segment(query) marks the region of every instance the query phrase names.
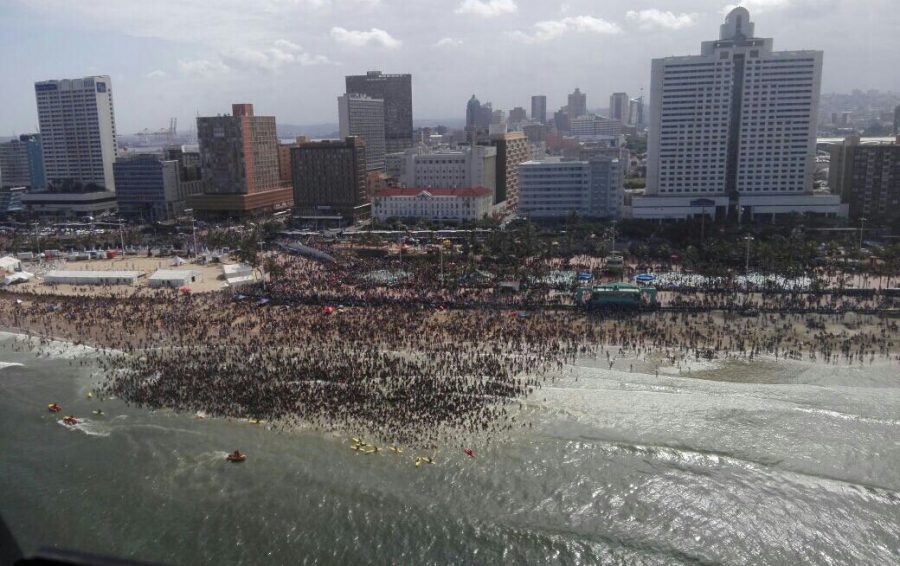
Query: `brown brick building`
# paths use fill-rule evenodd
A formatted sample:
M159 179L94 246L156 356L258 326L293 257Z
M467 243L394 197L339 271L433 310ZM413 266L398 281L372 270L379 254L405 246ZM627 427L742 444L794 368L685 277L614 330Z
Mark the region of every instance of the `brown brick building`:
M292 193L290 187L281 181L279 173L279 157L275 118L271 116L254 116L252 104L233 104L232 115L197 118L197 125L203 193L190 198L189 203L200 216L215 217L239 217L269 213L290 208L292 204Z

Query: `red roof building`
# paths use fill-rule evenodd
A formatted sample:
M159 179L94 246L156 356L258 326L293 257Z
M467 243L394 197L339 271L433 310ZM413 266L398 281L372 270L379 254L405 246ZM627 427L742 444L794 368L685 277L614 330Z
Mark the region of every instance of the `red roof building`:
M373 201L373 216L378 220L382 221L393 218L457 222L467 220L478 220L490 214L493 201L492 191L484 187L473 187L471 188L386 188L376 192Z

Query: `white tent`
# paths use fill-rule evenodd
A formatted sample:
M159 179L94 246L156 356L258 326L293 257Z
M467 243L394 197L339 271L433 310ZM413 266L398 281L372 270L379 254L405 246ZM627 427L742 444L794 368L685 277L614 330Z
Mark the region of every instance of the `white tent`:
M9 285L25 282L30 280L34 278L34 274L27 272L17 272L4 277L4 285L8 286Z
M138 278L143 276L143 272L137 271L90 271L86 270L80 271L50 271L45 274L44 279L46 284L90 285L134 285Z
M180 266L186 263L186 260L178 256L175 256L172 266Z
M14 257L10 256L6 256L0 259L0 269L8 272L12 272L21 269L21 264L20 260Z
M193 270L166 270L160 269L148 278L148 285L155 288L164 287L179 288L201 280L201 273Z
M227 282L230 286L237 286L251 283L255 280L253 275L252 268L245 264L224 264L223 269L224 275Z

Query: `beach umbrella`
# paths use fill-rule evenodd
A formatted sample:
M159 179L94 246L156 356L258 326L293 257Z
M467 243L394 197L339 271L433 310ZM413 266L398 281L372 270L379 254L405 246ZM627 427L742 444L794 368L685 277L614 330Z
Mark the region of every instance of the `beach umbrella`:
M332 306L326 306L325 308L324 306L323 312L324 314L329 315L333 314L335 310Z
M658 278L654 275L644 273L646 274L640 274L635 276L635 280L642 283L649 283L654 281Z

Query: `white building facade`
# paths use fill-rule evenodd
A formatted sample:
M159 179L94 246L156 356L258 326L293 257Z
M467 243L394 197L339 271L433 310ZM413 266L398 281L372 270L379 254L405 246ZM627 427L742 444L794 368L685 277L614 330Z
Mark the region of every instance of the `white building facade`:
M812 194L816 150L815 139L823 55L821 51L773 51L773 39L754 37L754 26L745 7L731 10L720 30L720 40L703 42L700 55L654 59L652 64L648 146L647 187L644 198L635 198L631 215L638 218L685 218L695 214L732 213L752 216L761 196L766 203L765 213L798 211L798 194L809 200L801 209L839 213L839 199ZM787 195L783 208L778 209L778 199Z
M359 136L366 143L366 155L367 171L385 170L385 137L384 100L375 99L359 94L345 94L338 97L340 138L345 139L351 136Z
M111 82L110 76L93 76L77 79L49 80L35 83L35 90L46 180L48 184L59 189L95 186L97 190L115 191L113 164L116 158L116 132Z
M577 137L584 136L617 136L621 134L623 123L617 120L613 120L590 114L570 119L570 134Z
M494 191L496 186L496 169L497 147L479 145L455 150L440 150L430 153L424 153L408 150L406 154L406 162L402 169L402 174L399 179L401 185L405 187L428 188L455 188L484 187Z
M622 177L619 159L598 157L590 160L562 160L558 158L541 161L529 161L519 165L519 195L518 212L526 218L564 218L574 214L581 216L597 218L616 218L620 216L623 199Z
M376 192L372 206L373 217L380 221L392 218L455 222L482 219L491 212L493 197L492 191L484 186L474 188L391 188Z

